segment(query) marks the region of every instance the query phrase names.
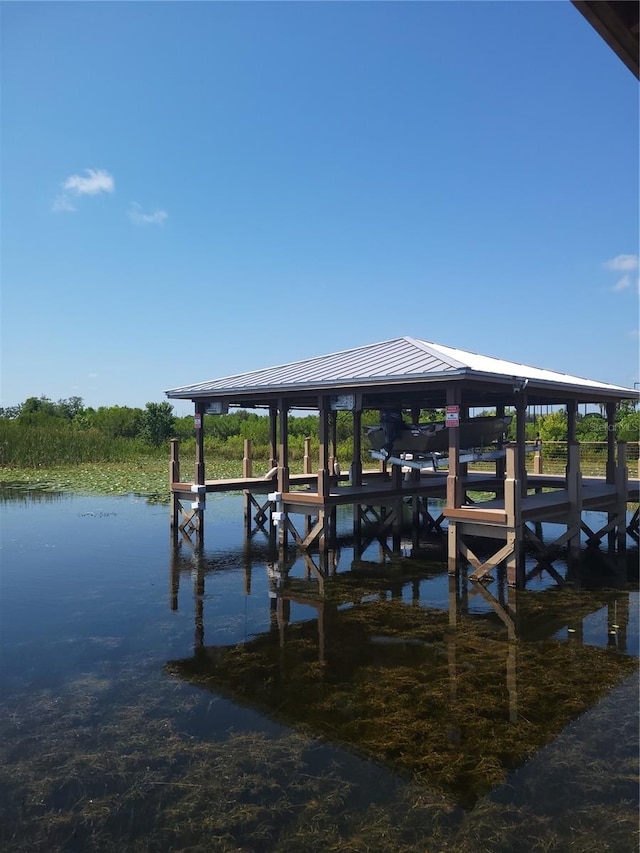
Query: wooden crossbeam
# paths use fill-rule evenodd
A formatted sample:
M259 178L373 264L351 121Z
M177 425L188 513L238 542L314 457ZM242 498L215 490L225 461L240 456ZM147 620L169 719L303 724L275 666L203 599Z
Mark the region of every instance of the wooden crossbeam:
M427 533L435 529L442 533L441 525L445 517L441 512L435 520L427 508L426 502L420 500L418 511L421 522L425 524Z
M458 542L458 550L471 564L475 570L469 577L473 580L479 580L513 553L515 545L513 541L508 541L491 556L484 560L480 559L463 540L461 535Z
M619 518L615 515L609 522L597 531L594 532L583 520L581 523L581 528L587 535L589 544L598 544L606 534L615 529L619 523Z
M478 592L490 605L505 625L508 631L509 637L515 639L517 634L515 618L510 609L502 604L482 584L474 582L474 591ZM470 580L475 580L471 575Z
M543 543L532 530L526 525L522 526L525 535L525 539L531 542L540 554L548 554L559 549L568 541L576 535L579 524L570 526L564 533L551 543Z
M179 511L184 520L179 525L179 529L185 532L192 532L198 529L198 525L197 510L191 510L188 512L183 508L181 504L178 504Z
M398 518L398 514L396 510L391 510L384 519L380 515L375 508L371 506L367 506L362 515L362 520L365 524L365 526L378 528L378 533L373 538L380 536L390 528ZM374 517L373 521L368 517L370 512Z
M253 519L257 526L265 532L265 525L268 518L267 510L271 503L268 499L264 504L261 504L257 501L252 493L248 492L249 503L258 511L253 515Z

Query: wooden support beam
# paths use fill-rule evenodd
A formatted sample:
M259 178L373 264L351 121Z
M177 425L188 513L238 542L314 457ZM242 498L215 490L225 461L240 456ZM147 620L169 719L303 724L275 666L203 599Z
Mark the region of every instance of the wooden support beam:
M204 414L200 405L196 403L196 413L194 418L195 440L196 447L195 466L195 483L201 485L205 483L204 439Z
M303 472L306 474L312 474L312 464L310 452L311 443L311 439L307 437L304 441Z
M607 483L615 483L615 470L616 466L615 453L615 423L616 403L606 403L607 429L607 450L606 479Z
M542 446L541 442L537 442L536 447L534 452L533 467L533 471L534 475L543 475L543 469Z
M362 413L359 409L353 412L353 455L350 472L350 481L352 485L358 486L362 485Z
M567 420L567 442L573 442L576 440L577 407L577 401L571 400L566 404Z
M169 486L171 491L171 484L180 481L180 470L179 447L179 443L178 439L170 439ZM179 519L179 508L180 504L179 499L175 494L171 493L170 509L171 517L171 529L178 529Z
M449 443L449 463L447 479L447 496L446 507L452 509L460 507L462 503L461 471L460 460L460 427L448 427ZM459 388L453 387L447 388L447 397L446 395L447 406L460 405L461 396Z
M289 407L287 402L284 398L280 398L278 402L279 418L279 443L278 466L278 491L282 493L289 492L289 461L288 452L289 448L288 437L288 417Z
M328 467L331 477L335 474L337 459L336 453L337 439L337 412L331 409L330 409L328 414L329 430L329 458Z
M582 477L580 467L580 444L575 441L567 441L567 468L566 472L569 509L567 520L567 529L571 534L568 539L570 556L575 560L579 556L582 507Z
M522 497L526 497L527 493L527 483L526 460L525 448L526 444L526 422L527 396L523 391L516 395L515 401L516 415L516 442L519 451L517 476L520 484L520 493Z
M618 506L617 513L619 520L617 531L617 546L618 554L623 554L626 550L626 513L628 494L628 472L626 462L626 442L617 442L617 463L615 472L616 495Z
M276 404L270 404L269 409L269 446L270 450L269 469L277 467L277 431L278 409Z
M496 460L495 467L496 477L501 480L505 475L505 457L500 457ZM496 407L496 417L501 418L505 416L505 404L498 404ZM497 448L501 450L504 445L504 440L501 435L497 443Z
M244 451L242 471L243 471L242 477L253 477L252 458L252 443L250 439L244 439Z
M329 428L328 424L329 400L326 396L321 396L318 401L319 415L319 457L318 480L317 491L318 495L324 498L330 494L329 450Z

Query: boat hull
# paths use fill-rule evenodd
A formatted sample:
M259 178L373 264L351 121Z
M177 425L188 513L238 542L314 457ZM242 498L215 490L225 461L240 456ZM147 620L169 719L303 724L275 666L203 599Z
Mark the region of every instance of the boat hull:
M447 451L449 446L449 433L444 422L432 422L434 423L411 425L403 424L400 435L394 440L390 452L395 454L404 453L430 453ZM469 419L460 423L460 447L466 449L486 447L492 444L505 434L512 420L511 416L499 417L488 416ZM381 426L367 427L366 434L373 450L382 450L386 443L385 429Z

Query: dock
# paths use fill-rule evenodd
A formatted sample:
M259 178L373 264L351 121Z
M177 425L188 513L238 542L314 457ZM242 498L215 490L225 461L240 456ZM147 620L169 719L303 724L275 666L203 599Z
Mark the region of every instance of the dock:
M577 559L584 539L594 548L605 541L610 552L625 553L628 534L638 541L638 511L627 521L627 505L638 502L638 478L629 478L626 443L616 439L615 412L619 401L638 398L635 390L474 354L406 337L336 354L168 391L169 398L193 399L196 454L193 481L181 478L178 442L172 442L170 473L172 528L203 541L206 494L240 491L245 495L244 512L247 535L257 527L272 536L280 549L292 546L302 552L327 552L335 543L337 507L352 507L354 551L359 554L375 538L392 553L398 549L408 521L414 547L426 533L446 533L449 572L455 575L462 560L472 566L474 580L480 580L494 568L505 563L508 585L521 588L525 583L524 550L533 550L541 565L556 577L553 561L562 550ZM252 477L251 441L244 440L243 477L215 481L205 477L203 420L206 416L226 413L231 406L269 409L270 469L266 477ZM568 424L565 474L543 475L540 447L531 447L526 438L527 408L544 405L562 406ZM606 414L607 431L605 476L582 477L576 427L579 404L598 404ZM394 412L397 432L388 434L391 450L374 471L364 469L362 414L377 409L384 425L385 413ZM295 409L318 411L317 457L312 459L310 438L305 441L304 473L290 473L288 418ZM336 433L338 412L352 422L353 451L343 473L338 465ZM485 433L492 418L500 425L515 422L515 440L498 433L488 447L464 447L465 436ZM446 441L446 471L435 461L428 467L428 440L437 434L438 448ZM414 443L425 440L423 469L417 455L401 453L402 428ZM433 428L418 426L422 412L435 410L446 413L446 421ZM540 524L560 525L565 529L551 542L542 540ZM603 517L595 528L586 524L585 511ZM527 471L526 454L534 450L533 473ZM482 460L484 470L474 470L473 460ZM475 420L472 412L482 408L482 417Z

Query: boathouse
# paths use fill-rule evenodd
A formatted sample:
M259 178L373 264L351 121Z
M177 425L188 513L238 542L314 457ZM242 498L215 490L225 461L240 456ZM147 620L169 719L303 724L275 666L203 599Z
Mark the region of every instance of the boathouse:
M632 389L508 361L410 337L403 337L304 360L170 389L168 398L193 401L196 448L194 480L181 478L177 442L172 442L171 481L173 527L203 537L206 493L242 490L245 494L245 519L277 530L280 545L286 546L290 536L301 551L327 551L334 535L336 506L352 506L355 552L374 537L397 548L409 507L414 543L426 532L446 528L449 572L456 573L460 559L469 561L478 580L499 564L506 563L508 584L524 585L524 546L534 549L552 574L552 554L565 547L572 558L578 555L582 533L594 544L606 537L610 548L624 551L627 533L627 502L637 498L637 480L629 481L625 443L616 441L615 414L618 402L639 396ZM226 413L231 407L267 410L270 418L270 470L267 477L252 477L250 450L246 441L243 477L231 480L207 480L205 471L204 418ZM545 406L565 408L568 437L565 474L543 475L536 444L527 446L525 431L528 409ZM601 477L582 477L576 430L578 405L599 405L608 419L606 474ZM295 410L318 411L318 459L305 458L303 474L290 473L288 415ZM375 471L362 468L367 445L362 428L362 413L371 410L402 416L401 434L413 441L425 435L426 445L408 453L397 427L384 448L374 442L371 454L379 463ZM352 458L336 460L336 412L349 411L353 426ZM539 527L544 521L561 525L564 531L552 542L541 542ZM445 412L440 424L421 427L421 412ZM583 511L602 513L602 525L595 530L586 525ZM504 428L515 417L515 441L507 442ZM430 511L429 498L445 501L436 518ZM430 434L437 429L439 452L429 452ZM484 413L483 422L494 421L492 429L478 428L477 412ZM531 473L527 471L526 453L538 457ZM637 511L631 526L637 528Z

